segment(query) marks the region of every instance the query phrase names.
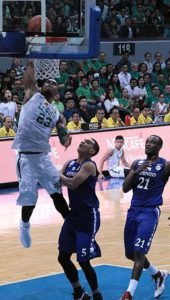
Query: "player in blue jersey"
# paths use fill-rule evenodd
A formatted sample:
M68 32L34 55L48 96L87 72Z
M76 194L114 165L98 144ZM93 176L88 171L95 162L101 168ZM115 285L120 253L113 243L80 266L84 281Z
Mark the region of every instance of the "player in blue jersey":
M99 201L95 192L95 187L97 179L98 173L95 162L91 161L91 157L97 154L99 150L99 144L93 139L86 139L79 144L78 151L78 158L70 161L65 164L62 171L61 179L64 185L66 185L68 189L69 203L70 211L63 225L59 238L59 253L58 260L63 268L65 273L73 288L74 300L80 300L90 299L90 297L83 289L79 281L78 273L77 269L71 260L72 253L77 253L77 260L83 271L92 291L94 300L101 300L103 299L98 287L97 275L90 262L91 259L101 256L101 252L99 247L95 240L95 236L99 229L100 224Z
M65 218L68 212L68 206L61 192L60 177L58 172L52 162L49 154L50 150L50 146L49 141L53 128L57 127L59 139L62 145L67 148L71 142L71 138L65 129L65 119L51 104L53 98L56 93L57 85L54 79L47 80L43 83L40 94L36 85L36 81L34 75L34 66L32 61L29 61L26 70L24 77L25 97L25 102L21 110L17 132L13 143L12 148L17 150L18 154L17 165L17 173L19 181L19 196L17 200L18 205L22 206L20 228L20 241L25 248L29 248L31 246L30 225L30 219L37 202L38 194L38 184L45 188L53 200L55 208L62 214L63 218Z
M130 207L128 211L124 232L125 253L127 258L134 261L134 265L130 282L127 290L121 298L121 300L132 300L144 267L147 270L154 280L156 285L154 296L155 299L159 298L162 294L165 288L165 281L168 276L168 271L161 271L149 262L146 256L148 252L159 221L160 213L160 207L163 203L162 193L170 175L170 162L167 161L159 156L159 152L162 147L163 143L162 139L156 135L152 135L146 139L145 149L146 159L142 160L137 160L133 162L130 172L127 176L123 184L123 190L125 193L133 189L133 194Z

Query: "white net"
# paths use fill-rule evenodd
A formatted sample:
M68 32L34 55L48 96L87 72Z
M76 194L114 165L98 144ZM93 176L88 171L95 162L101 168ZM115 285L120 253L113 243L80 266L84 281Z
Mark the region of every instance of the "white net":
M36 79L41 79L41 80L45 79L54 78L58 78L60 75L59 68L60 60L58 59L35 59L34 62L35 75Z

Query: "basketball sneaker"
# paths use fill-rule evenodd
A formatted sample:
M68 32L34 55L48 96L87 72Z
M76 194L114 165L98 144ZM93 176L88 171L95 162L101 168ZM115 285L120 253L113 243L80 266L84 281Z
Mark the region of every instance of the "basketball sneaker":
M20 223L20 240L22 245L26 248L32 247L31 246L31 242L30 229L30 223L28 222L26 223L21 220Z
M73 297L75 297L72 299L77 300L88 300L92 298L85 292L87 291L83 291L82 295L80 296L76 295L76 293L73 293Z
M123 295L120 300L132 300L132 297L129 291L126 291Z
M103 300L102 294L100 293L96 293L98 294L93 294L93 300Z
M161 296L165 288L165 281L167 278L169 274L170 273L166 270L161 270L163 271L158 271L157 274L156 274L152 276L154 281L155 281L156 286L154 294L154 298L157 299Z

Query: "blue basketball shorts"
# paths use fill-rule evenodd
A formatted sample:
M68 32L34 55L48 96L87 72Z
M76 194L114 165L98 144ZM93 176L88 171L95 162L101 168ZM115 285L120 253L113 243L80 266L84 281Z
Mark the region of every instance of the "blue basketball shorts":
M101 253L100 248L95 240L95 236L99 229L100 225L100 214L98 209L92 208L87 211L82 212L79 214L74 214L70 213L66 219L61 229L59 237L59 251L64 252L69 254L76 253L78 262L82 262L90 260L96 257L100 257Z
M153 208L143 207L131 207L128 211L124 231L124 240L125 250L126 254L130 254L134 253L135 250L145 254L147 254L149 250L159 221L160 213L160 209L157 207Z

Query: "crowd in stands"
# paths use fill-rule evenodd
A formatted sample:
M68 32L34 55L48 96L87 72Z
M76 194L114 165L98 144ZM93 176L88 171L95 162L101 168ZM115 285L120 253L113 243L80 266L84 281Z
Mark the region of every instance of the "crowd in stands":
M170 1L164 0L97 0L96 3L101 9L101 37L105 39L129 39L152 38L159 37L166 38L170 37ZM70 33L79 33L82 29L80 29L80 24L84 25L84 14L80 14L80 0L66 0L62 1L58 0L46 0L46 6L47 16L51 22L53 33L58 36L65 36ZM27 30L27 26L30 19L35 15L41 15L41 1L3 1L3 31L18 30ZM85 12L85 8L83 6L83 12ZM83 1L83 5L85 5L85 1Z
M80 30L80 0L66 0L62 1L58 0L46 0L46 16L50 21L52 25L52 32L57 36L67 36L68 33L78 33ZM15 31L22 30L27 31L29 21L33 16L37 15L41 15L41 1L3 1L3 31Z
M103 38L116 39L131 39L135 38L139 39L141 38L170 37L170 1L162 0L157 1L153 0L122 1L110 0L98 0L97 2L100 7L102 11L102 16L101 33Z
M68 130L72 132L93 129L111 128L129 126L137 126L149 124L161 124L170 122L170 56L164 59L159 51L152 56L151 52L146 52L140 62L131 62L129 59L129 52L124 52L121 59L115 65L108 61L105 53L100 51L99 59L78 61L76 70L72 70L72 65L66 60L60 60L59 71L59 77L55 77L55 83L58 88L52 104L66 117ZM23 76L26 68L21 64L20 58L14 58L10 69L3 74L0 74L0 121L1 125L0 132L0 137L14 136L16 131L24 96ZM37 84L41 86L42 82L38 80Z

